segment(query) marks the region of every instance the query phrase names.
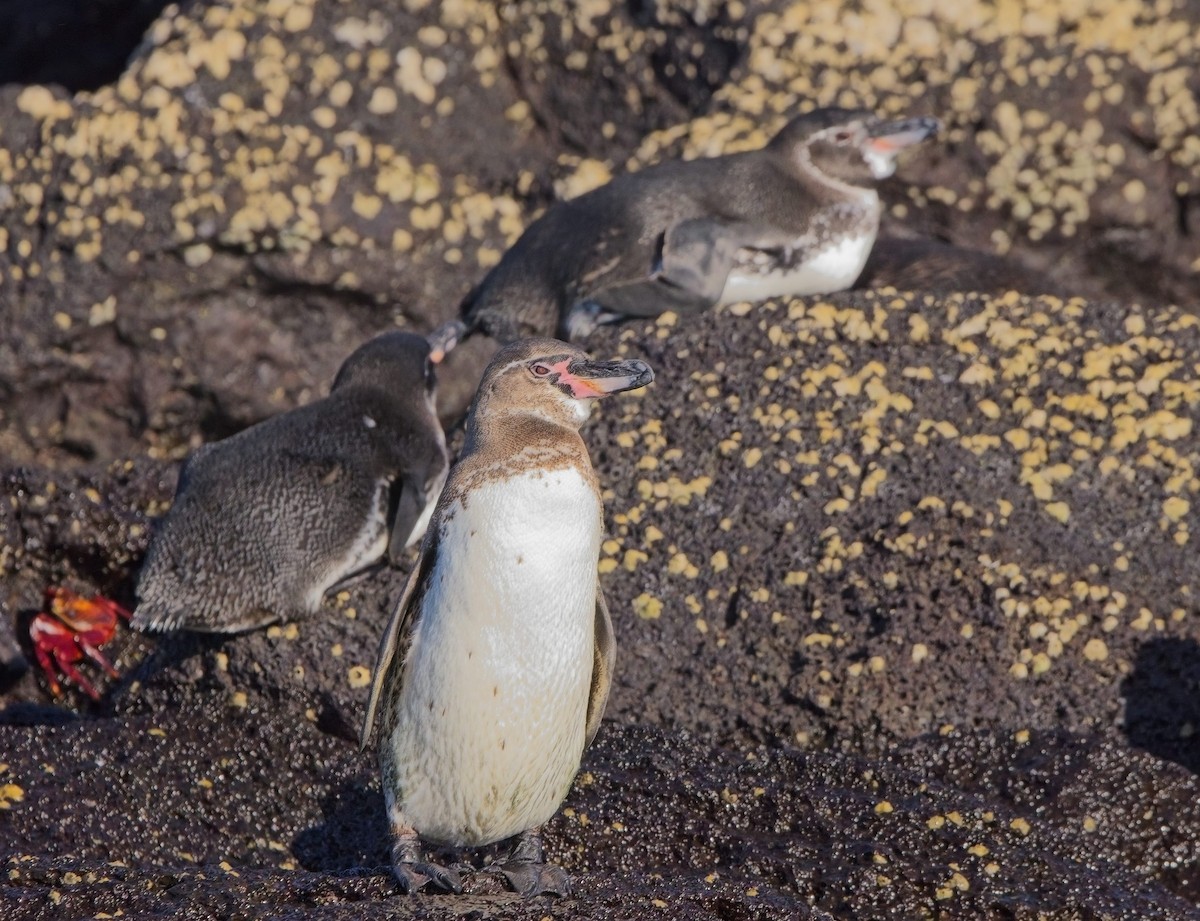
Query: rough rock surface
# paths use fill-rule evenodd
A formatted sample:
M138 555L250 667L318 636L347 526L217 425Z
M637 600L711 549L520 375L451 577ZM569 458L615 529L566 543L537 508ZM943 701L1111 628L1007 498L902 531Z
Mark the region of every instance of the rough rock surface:
M923 3L660 5L305 2L226 0L166 14L120 80L89 95L30 85L0 89L0 623L0 840L5 842L0 915L17 919L173 913L182 917L809 918L1192 918L1200 908L1200 565L1197 561L1200 382L1200 167L1196 8L1180 2L961 6L934 20ZM100 706L49 702L25 637L46 585L61 584L128 602L154 518L168 507L179 462L190 448L325 392L336 365L367 335L398 325L426 329L443 318L541 206L662 156L710 154L761 141L778 120L807 100L941 115L947 140L908 162L888 191L888 233L861 291L600 331L588 347L646 358L659 374L653 388L608 403L584 432L604 487L609 533L600 565L621 648L609 718L547 843L578 881L577 899L518 903L481 872L461 900L393 895L375 762L354 744L376 642L405 574L382 569L327 600L322 617L232 639L120 635L106 647L125 675ZM444 389L461 401L466 375L450 366Z

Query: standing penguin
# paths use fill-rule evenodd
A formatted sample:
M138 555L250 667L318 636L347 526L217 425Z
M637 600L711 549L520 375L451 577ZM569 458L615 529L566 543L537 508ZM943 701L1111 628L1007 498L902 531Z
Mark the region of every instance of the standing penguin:
M898 153L939 131L940 121L925 116L887 123L868 111L823 107L791 119L763 149L704 159L665 162L619 178L578 198L556 204L532 224L464 302L462 319L444 325L430 337L436 353L448 351L463 337L479 330L505 343L523 335L555 334L570 339L580 339L597 325L624 317L652 317L669 310L691 314L719 304L840 291L852 286L864 266L880 225L881 204L874 185L894 172Z
M220 442L205 445L191 455L181 471L173 505L153 537L137 585L138 604L131 624L142 630L187 629L206 632L236 632L315 612L326 592L343 579L377 562L385 553L392 562L423 535L448 470L448 453L434 407L435 377L428 341L417 335L393 331L374 338L352 353L340 368L328 397L262 422Z
M383 638L362 733L364 747L378 718L382 782L393 841L393 866L402 891L413 892L430 882L445 890L462 891L457 871L422 859L418 837L449 847L482 846L520 834L515 851L498 869L525 896L546 892L567 894L570 881L561 869L544 863L538 829L559 807L599 726L611 682L615 644L597 570L602 531L601 498L580 430L595 398L647 385L654 375L643 361L594 361L576 347L552 339L528 339L504 347L488 365L466 425L466 443L436 509L418 560Z

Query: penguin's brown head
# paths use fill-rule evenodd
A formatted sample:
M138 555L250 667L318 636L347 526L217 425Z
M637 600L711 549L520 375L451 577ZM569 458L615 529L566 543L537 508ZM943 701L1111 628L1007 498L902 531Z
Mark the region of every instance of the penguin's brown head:
M431 405L436 393L436 378L430 344L425 337L405 332L393 331L377 336L356 349L343 363L334 380L331 390L354 386L363 386L381 388L400 401L420 398Z
M894 173L897 154L937 133L941 127L940 120L930 117L918 117L895 121L884 121L869 111L828 107L814 110L790 120L769 143L768 150L780 157L789 171L818 175L856 186L869 187Z
M519 340L506 346L497 353L484 373L472 412L473 417L481 413L517 412L541 417L552 422L577 428L588 418L593 400L612 394L645 386L653 380L653 372L646 363L635 359L608 361L598 361L576 346L555 339L530 338Z

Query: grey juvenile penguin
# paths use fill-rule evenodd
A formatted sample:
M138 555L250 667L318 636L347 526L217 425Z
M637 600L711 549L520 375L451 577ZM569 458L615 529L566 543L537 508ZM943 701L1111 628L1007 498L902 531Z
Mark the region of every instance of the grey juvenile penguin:
M576 340L599 324L624 317L654 316L668 310L691 314L724 303L839 291L852 285L865 264L879 226L881 207L874 185L894 172L896 154L937 132L941 123L929 116L886 123L868 111L823 107L790 120L763 149L704 159L665 162L616 179L584 196L554 205L528 229L463 303L463 318L444 325L430 338L436 352L448 351L462 337L480 330L504 343L521 335L554 334Z
M225 440L201 447L189 457L181 472L173 505L154 534L138 582L133 626L145 630L187 629L208 632L236 632L315 612L329 588L387 556L395 563L405 547L421 539L449 468L445 439L434 410L435 378L428 341L417 335L393 331L374 338L353 352L338 371L328 397L261 422Z
M654 377L643 361L593 361L579 348L551 339L528 339L504 347L489 363L466 425L466 444L437 506L420 555L382 641L362 734L364 747L378 721L382 782L393 840L393 864L401 889L412 892L431 882L444 889L462 891L458 871L423 859L418 838L453 847L482 846L520 834L513 856L497 867L519 893L568 892L569 881L562 869L544 864L538 827L552 817L569 790L585 748L596 734L608 695L616 646L597 571L602 531L601 498L580 430L595 398L647 385Z

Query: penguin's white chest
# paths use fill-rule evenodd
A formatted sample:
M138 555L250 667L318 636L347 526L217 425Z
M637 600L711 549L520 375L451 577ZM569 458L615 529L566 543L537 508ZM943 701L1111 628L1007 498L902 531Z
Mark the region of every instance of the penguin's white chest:
M385 790L390 806L428 840L455 845L485 845L548 821L566 795L582 757L594 651L594 625L601 522L598 496L578 469L528 472L477 487L447 510L438 535L437 559L413 634L390 738L385 741L385 779L393 771L395 789Z
M875 232L851 234L810 255L801 257L796 264L788 264L786 260L774 258L776 254L762 253L730 272L719 300L720 304L764 300L775 297L798 296L829 293L849 288L862 272L875 240Z
M854 284L864 268L877 236L881 207L877 193L871 189L853 190L850 199L826 209L815 218L809 230L784 247L766 250L745 247L739 251L718 302L722 304L829 293L844 290Z

